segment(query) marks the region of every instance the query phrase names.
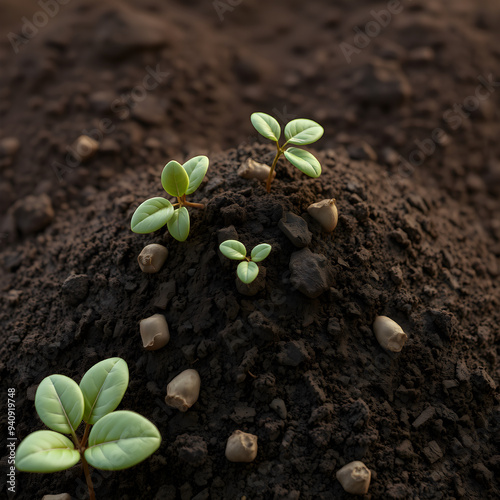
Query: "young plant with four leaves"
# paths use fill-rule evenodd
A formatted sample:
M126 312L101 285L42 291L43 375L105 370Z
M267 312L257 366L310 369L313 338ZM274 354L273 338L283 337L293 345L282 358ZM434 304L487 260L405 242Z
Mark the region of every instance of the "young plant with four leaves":
M132 411L114 411L121 401L128 385L129 375L127 363L122 358L110 358L98 363L85 373L79 385L68 377L56 374L45 378L40 384L35 394L35 407L40 418L51 430L36 431L26 437L20 444L16 453L15 464L18 470L28 472L48 473L60 471L70 468L81 460L91 500L96 500L89 469L89 465L101 470L119 470L131 467L146 459L160 447L161 436L156 426L144 417ZM85 423L83 436L80 440L75 434L83 419ZM70 435L70 439L63 434Z
M133 214L131 222L131 230L136 233L143 234L154 232L167 224L169 233L177 240L182 242L187 239L190 229L190 218L187 207L203 209L203 204L187 202L186 195L192 194L201 184L209 166L209 160L205 155L192 158L182 165L176 161L171 161L165 166L161 175L161 182L165 191L172 196L177 198L177 203L172 204L169 200L162 197L154 197L142 203Z
M247 258L247 251L244 245L238 241L234 240L227 240L220 244L219 249L223 255L230 259L242 261L237 268L237 276L244 284L249 284L255 280L259 273L259 269L257 262L263 261L269 254L271 250L271 245L263 243L255 246L251 252L251 256Z
M281 128L277 120L266 113L259 112L251 114L251 121L255 129L264 137L275 142L277 149L276 155L272 164L267 181L266 186L267 192L270 192L274 171L279 158L284 155L287 160L305 174L313 178L319 177L321 173L321 166L318 160L309 152L296 147L287 147L287 145L303 146L314 143L322 137L324 130L318 123L308 119L294 119L287 124L284 131L286 141L281 147L279 141L281 134Z

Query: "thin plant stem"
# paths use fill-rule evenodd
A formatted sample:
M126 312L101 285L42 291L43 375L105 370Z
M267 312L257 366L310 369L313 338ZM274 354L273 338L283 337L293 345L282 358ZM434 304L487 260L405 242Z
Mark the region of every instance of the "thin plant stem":
M271 167L267 181L266 185L266 189L268 193L269 193L271 189L271 185L273 178L273 174L278 160L283 153L283 151L280 147L278 143L276 143L277 147L277 152Z
M90 431L91 426L89 425L91 424L87 423L86 424L83 437L81 443L80 447L84 450L86 446Z
M202 209L206 208L204 204L194 203L193 203L186 201L184 201L183 204L185 206Z
M81 452L81 458L83 466L84 473L89 491L89 500L96 500L95 494L91 477L88 464L84 456L83 452Z

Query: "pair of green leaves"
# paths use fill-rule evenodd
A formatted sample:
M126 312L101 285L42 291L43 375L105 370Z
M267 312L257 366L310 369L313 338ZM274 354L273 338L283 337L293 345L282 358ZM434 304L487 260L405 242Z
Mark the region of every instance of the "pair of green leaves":
M35 407L40 418L51 430L37 431L27 436L18 447L15 460L16 466L21 471L46 473L64 470L75 465L80 460L80 453L75 447L77 429L83 420L92 427L84 454L86 461L95 468L106 470L118 470L128 468L142 461L158 449L161 442L161 436L157 428L150 421L138 414L130 411L114 411L121 401L128 385L129 375L127 363L122 358L110 358L95 365L85 374L79 385L68 377L55 374L44 379L38 387L35 398ZM72 440L61 434L68 434L72 436Z
M269 254L272 247L268 244L260 244L254 247L251 252L251 257L247 259L247 251L245 247L241 242L234 240L228 240L220 244L219 249L223 255L232 260L238 260L242 261L237 268L237 275L242 282L248 284L255 280L259 273L259 269L256 263L264 260Z
M259 112L251 114L251 121L255 129L264 137L277 143L278 149L283 150L288 144L302 146L314 143L321 138L324 133L324 129L317 123L312 120L306 119L296 119L289 122L286 126L284 132L286 140L285 144L280 148L279 144L279 140L281 136L281 128L276 119L265 113ZM318 160L309 152L299 148L294 147L290 147L282 152L288 161L305 174L313 178L319 177L321 173L321 166Z
M139 234L145 234L153 232L167 224L169 233L178 241L185 241L189 235L190 227L190 216L186 207L181 205L177 210L167 199L160 197L154 197L142 203L132 216L131 225L132 231ZM161 175L161 182L165 191L172 196L182 199L196 191L206 174L209 164L209 160L205 155L192 158L182 165L176 161L170 161L164 168Z

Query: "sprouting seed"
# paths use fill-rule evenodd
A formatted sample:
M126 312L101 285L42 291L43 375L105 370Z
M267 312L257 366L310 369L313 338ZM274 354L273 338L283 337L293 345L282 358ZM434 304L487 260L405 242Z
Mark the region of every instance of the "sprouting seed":
M251 252L251 256L247 258L247 251L245 246L237 240L226 240L219 245L219 249L223 255L232 260L237 260L241 261L237 268L237 276L244 284L249 284L255 280L260 272L257 263L262 261L270 254L272 247L268 244L260 244L254 247Z
M324 133L324 129L317 123L312 120L306 119L294 119L287 124L284 131L286 141L281 147L279 141L281 134L281 128L277 120L266 113L258 112L251 115L251 122L255 129L263 136L276 144L276 154L269 172L266 185L267 192L270 192L272 180L273 180L276 166L279 159L282 155L293 165L309 177L316 178L320 176L321 172L321 165L317 159L309 152L296 147L287 147L287 145L303 146L314 143L321 138Z

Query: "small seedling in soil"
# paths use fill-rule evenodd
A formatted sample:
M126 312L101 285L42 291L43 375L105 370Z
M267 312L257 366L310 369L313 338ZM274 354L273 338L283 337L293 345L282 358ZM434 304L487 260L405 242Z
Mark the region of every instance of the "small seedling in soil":
M376 337L379 343L384 349L397 353L401 351L408 338L400 326L393 320L385 316L377 316L373 324L373 329Z
M119 470L131 467L143 461L159 448L161 441L161 436L155 425L137 413L130 411L114 411L121 401L128 385L129 375L127 363L122 358L110 358L98 363L85 373L79 385L68 377L56 374L45 378L40 384L35 394L35 407L40 418L51 430L37 431L27 436L20 444L16 453L15 463L18 470L28 472L48 473L65 470L77 464L81 459L91 500L96 499L89 470L89 465L101 470ZM78 438L76 432L82 421L86 423L82 439ZM70 435L70 439L63 434Z
M257 436L237 430L228 438L225 453L227 459L232 462L251 462L256 458L258 449L257 442Z
M168 230L172 237L181 242L187 239L190 229L190 218L187 207L203 209L203 204L187 202L186 195L192 194L201 184L209 166L209 160L205 155L192 158L182 165L176 161L171 161L164 167L161 177L161 182L165 191L172 196L177 198L177 203L172 204L168 199L157 197L147 200L140 205L132 216L131 225L132 231L139 234L145 234L153 232L167 224Z
M199 396L201 381L200 377L197 371L193 369L187 369L175 377L167 386L167 394L165 398L165 401L167 405L178 409L183 412L185 412L194 404L195 404Z
M219 249L223 255L232 260L238 260L242 261L237 268L237 276L244 284L249 284L255 280L259 273L259 268L256 263L264 260L269 254L272 247L268 244L260 244L253 248L251 252L251 256L247 258L247 250L243 244L235 240L227 240L220 244Z
M279 141L281 134L281 128L276 119L265 113L259 112L251 114L251 121L255 129L264 137L275 142L277 151L268 176L266 186L267 192L270 192L274 171L279 158L284 155L287 160L305 174L313 178L319 177L321 173L321 166L318 160L309 152L299 148L293 147L286 148L288 144L293 145L302 146L314 143L322 137L324 130L318 123L308 119L294 119L287 124L284 130L286 141L281 147Z

